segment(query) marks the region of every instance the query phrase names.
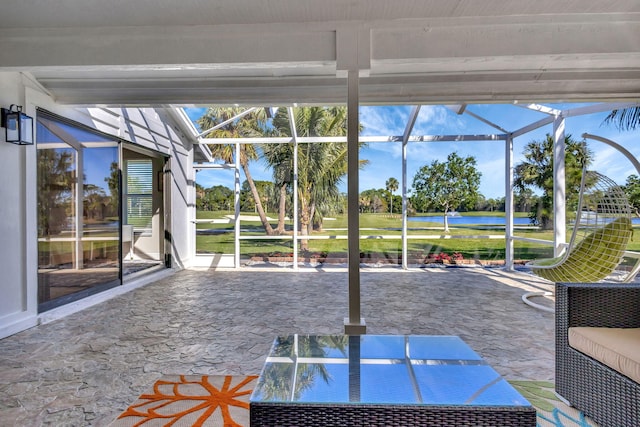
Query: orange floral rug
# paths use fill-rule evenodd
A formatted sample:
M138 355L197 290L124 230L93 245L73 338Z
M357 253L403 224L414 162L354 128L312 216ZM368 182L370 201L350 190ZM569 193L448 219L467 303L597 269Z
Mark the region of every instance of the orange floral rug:
M109 426L114 427L148 427L165 426L182 427L201 426L240 427L249 426L249 399L256 382L257 376L228 376L177 375L161 377L154 385L151 392L143 394Z

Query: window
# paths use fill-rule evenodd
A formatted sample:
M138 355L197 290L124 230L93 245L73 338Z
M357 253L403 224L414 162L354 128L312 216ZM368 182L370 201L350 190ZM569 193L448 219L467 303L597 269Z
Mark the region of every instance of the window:
M126 160L127 188L127 198L126 202L127 210L127 224L137 227L146 228L150 228L153 215L153 165L151 159Z

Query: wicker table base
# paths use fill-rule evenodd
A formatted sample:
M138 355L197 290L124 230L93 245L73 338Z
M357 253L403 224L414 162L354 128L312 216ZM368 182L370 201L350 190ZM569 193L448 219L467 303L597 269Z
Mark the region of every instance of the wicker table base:
M283 426L310 427L330 426L351 427L444 427L474 427L483 426L506 427L531 427L536 425L536 414L535 409L496 408L427 406L391 405L351 405L345 404L331 405L251 404L250 411L251 427Z

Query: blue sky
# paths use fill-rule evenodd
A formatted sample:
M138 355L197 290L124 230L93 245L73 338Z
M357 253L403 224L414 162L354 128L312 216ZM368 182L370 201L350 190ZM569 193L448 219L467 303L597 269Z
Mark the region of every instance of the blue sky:
M493 141L412 143L408 145L407 182L410 188L414 173L422 166L435 160L444 161L448 154L455 151L462 156L473 155L477 161L477 168L482 174L480 192L487 198L504 198L504 141ZM498 134L502 132L466 114L458 115L445 106L422 106L411 135L461 135ZM361 150L360 158L369 160L369 164L360 171L360 191L375 188L385 188L386 179L394 177L401 183L402 174L401 155L401 143L371 143ZM579 141L585 132L611 139L627 148L635 157L640 157L640 130L620 132L614 126L601 124L608 113L597 114L566 118L566 132ZM360 121L363 127L362 136L398 136L403 134L412 106L361 106L360 111ZM510 104L491 104L487 105L468 105L467 110L488 120L509 131L514 131L543 118L547 115ZM610 177L620 184L624 184L627 176L636 172L632 164L614 149L600 142L588 140L589 146L595 154L592 168ZM523 161L522 152L526 144L533 140L542 140L547 133L552 133L552 125L548 125L514 139L514 164ZM234 175L228 171L208 171L197 172L197 182L205 187L222 184L231 187ZM251 169L254 179L271 180L271 174L264 164L253 163ZM207 109L201 108L186 109L188 115L194 120L201 116ZM563 109L574 108L587 104L548 104L556 108ZM346 192L346 177L341 189Z

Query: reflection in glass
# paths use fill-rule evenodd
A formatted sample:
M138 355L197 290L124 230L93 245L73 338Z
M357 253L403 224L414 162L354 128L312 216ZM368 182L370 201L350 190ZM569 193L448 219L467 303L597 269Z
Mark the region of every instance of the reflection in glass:
M276 338L271 354L277 361L271 362L267 361L262 373L259 387L257 388L260 399L267 401L297 401L310 392L319 384L332 384L335 377L331 372L336 368L322 363L298 363L298 358L316 358L347 357L347 336L302 336L294 335Z
M84 268L100 269L99 273L103 276L103 282L118 280L119 266L119 230L120 226L119 209L118 174L118 151L117 146L105 147L97 147L83 146L83 222L82 226L83 236L83 264Z
M40 303L56 298L59 291L59 287L52 288L50 283L51 275L57 270L71 267L76 264L76 251L74 250L76 238L75 215L76 211L75 180L75 150L63 146L59 149L38 149L38 213L39 293L38 298Z
M38 299L40 312L120 283L119 234L120 225L118 153L117 142L74 126L39 115L37 121L38 227Z
M355 336L294 336L276 338L252 397L251 402L326 403L344 403L353 402L376 404L501 406L531 406L528 402L476 353L457 336L377 336L373 335Z

